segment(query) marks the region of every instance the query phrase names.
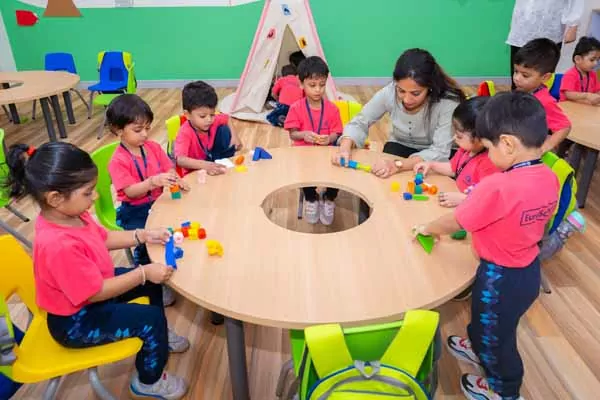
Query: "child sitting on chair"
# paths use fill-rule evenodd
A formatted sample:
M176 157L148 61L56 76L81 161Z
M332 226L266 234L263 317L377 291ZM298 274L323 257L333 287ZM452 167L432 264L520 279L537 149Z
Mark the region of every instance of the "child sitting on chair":
M208 175L215 175L224 174L227 168L222 165L215 163L216 160L231 157L241 148L241 143L235 132L228 125L229 119L227 114L215 114L218 98L213 87L202 81L196 81L185 85L182 92L182 104L187 121L180 127L174 146L174 152L177 165L183 168L185 175L195 170L206 170Z
M266 118L273 126L283 127L290 107L293 103L303 98L303 91L300 86L300 82L298 78L296 69L297 68L290 64L282 67L282 77L277 80L272 90L272 94L277 103L275 109L268 114Z
M488 153L477 134L475 127L477 117L490 97L474 97L462 103L454 110L452 123L455 143L460 147L449 162L422 162L415 165L414 169L415 173L420 172L425 176L430 171L454 178L459 191L453 192L439 193L438 197L440 205L447 207L457 207L467 196L468 192L484 178L499 171L489 158Z
M141 339L143 344L136 358L136 371L131 379L130 392L134 398L157 398L180 399L186 394L187 386L183 379L169 374L164 370L170 353L188 350L189 342L168 329L162 299L161 284L170 279L174 269L156 262L133 269L114 267L109 251L126 248L147 243L165 243L170 235L167 229L123 231L108 231L101 227L88 212L96 197L95 189L99 172L88 153L67 142L49 142L35 150L24 144L15 145L10 148L7 159L11 197L32 196L41 208L35 227L33 257L37 305L47 312L47 326L55 341L68 348L86 348L115 342L133 337ZM150 305L127 303L137 297L149 297Z
M573 55L574 66L564 73L561 83L560 90L560 101L568 100L591 105L600 105L600 86L598 82L595 70L600 58L600 41L593 37L584 37L580 39L575 48Z
M438 237L463 229L472 233L472 244L480 260L472 290L471 321L467 329L468 339L450 335L447 341L450 353L459 359L483 368L484 376L468 374L462 376L460 384L467 398L473 400L485 400L520 399L520 388L524 374L522 361L517 348L517 327L521 317L535 301L539 293L541 275L538 244L544 235L547 224L557 205L559 186L557 175L541 162L542 147L546 141L548 128L543 107L532 95L520 92L500 93L489 99L477 120L476 131L486 148L493 163L504 172L490 175L476 186L471 193L453 212L427 224L415 227L414 233Z
M342 132L343 128L339 110L335 104L325 98L326 85L329 74L329 69L326 63L320 57L312 56L300 62L298 69L298 76L306 97L297 101L291 105L285 122L284 127L289 133L294 146L312 146L316 145L323 146L334 145ZM308 223L315 224L320 220L323 225L331 225L334 218L335 205L334 201L338 193L338 189L327 188L322 201L320 201L315 186L303 188L305 198L304 217Z
M162 193L164 187L179 185L182 190L189 190L188 185L179 178L174 169L173 163L158 143L148 139L150 127L153 120L153 113L148 104L138 96L134 94L123 94L112 101L106 111L107 124L112 133L120 137L120 143L117 147L108 166L113 185L116 191L118 200L121 204L117 211L117 224L125 230L141 229L145 227L149 212L154 202ZM145 246L141 244L134 249L134 260L136 265L145 265L151 262ZM173 291L165 285L164 290L164 305L170 305L176 300Z

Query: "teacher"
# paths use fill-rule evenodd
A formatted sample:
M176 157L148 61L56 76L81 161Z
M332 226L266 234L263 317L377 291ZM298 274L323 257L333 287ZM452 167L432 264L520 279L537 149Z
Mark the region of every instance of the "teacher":
M428 51L420 49L409 49L402 54L397 61L393 74L393 82L378 91L357 116L347 124L341 137L339 150L333 159L334 164L340 164L340 159L350 160L352 147L363 147L368 134L369 127L380 119L386 112L391 116L392 128L388 140L383 148L383 152L407 159L403 160L389 158L381 159L373 165L372 172L379 177L385 178L404 170L411 170L415 164L424 161L445 161L449 159L453 140L452 129L452 114L457 105L465 99L465 95L453 79L446 74Z

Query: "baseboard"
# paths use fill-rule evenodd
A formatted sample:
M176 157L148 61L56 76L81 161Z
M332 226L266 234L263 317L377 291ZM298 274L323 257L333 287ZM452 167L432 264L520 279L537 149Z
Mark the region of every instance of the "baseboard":
M391 81L391 77L343 77L339 78L333 78L337 86L381 86L385 85ZM194 80L182 80L138 80L138 88L143 89L156 89L181 88L186 84ZM485 80L491 80L500 85L510 85L511 81L510 77L455 77L456 81L462 85L477 85ZM237 87L240 79L207 79L204 81L217 88L228 87ZM98 82L92 81L81 81L77 87L83 89Z

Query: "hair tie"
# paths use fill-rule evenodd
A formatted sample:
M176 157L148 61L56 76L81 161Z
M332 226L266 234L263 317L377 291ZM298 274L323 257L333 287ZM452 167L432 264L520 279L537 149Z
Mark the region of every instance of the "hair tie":
M36 148L32 146L29 146L29 147L26 152L26 154L30 157L36 152Z

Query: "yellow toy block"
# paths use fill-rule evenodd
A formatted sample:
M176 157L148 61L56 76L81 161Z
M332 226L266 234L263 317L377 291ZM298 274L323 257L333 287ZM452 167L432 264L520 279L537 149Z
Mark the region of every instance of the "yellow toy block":
M244 165L239 165L235 166L235 171L238 172L247 172L248 170L248 168Z
M198 222L192 222L190 226L190 228L198 230L202 227L201 226Z
M190 228L188 231L188 238L191 240L198 240L198 229L196 228Z
M391 183L391 191L394 192L399 192L400 190L400 183L394 181L394 182Z
M206 244L208 251L209 256L223 256L224 251L222 245L216 240L215 240L210 239L206 241Z

